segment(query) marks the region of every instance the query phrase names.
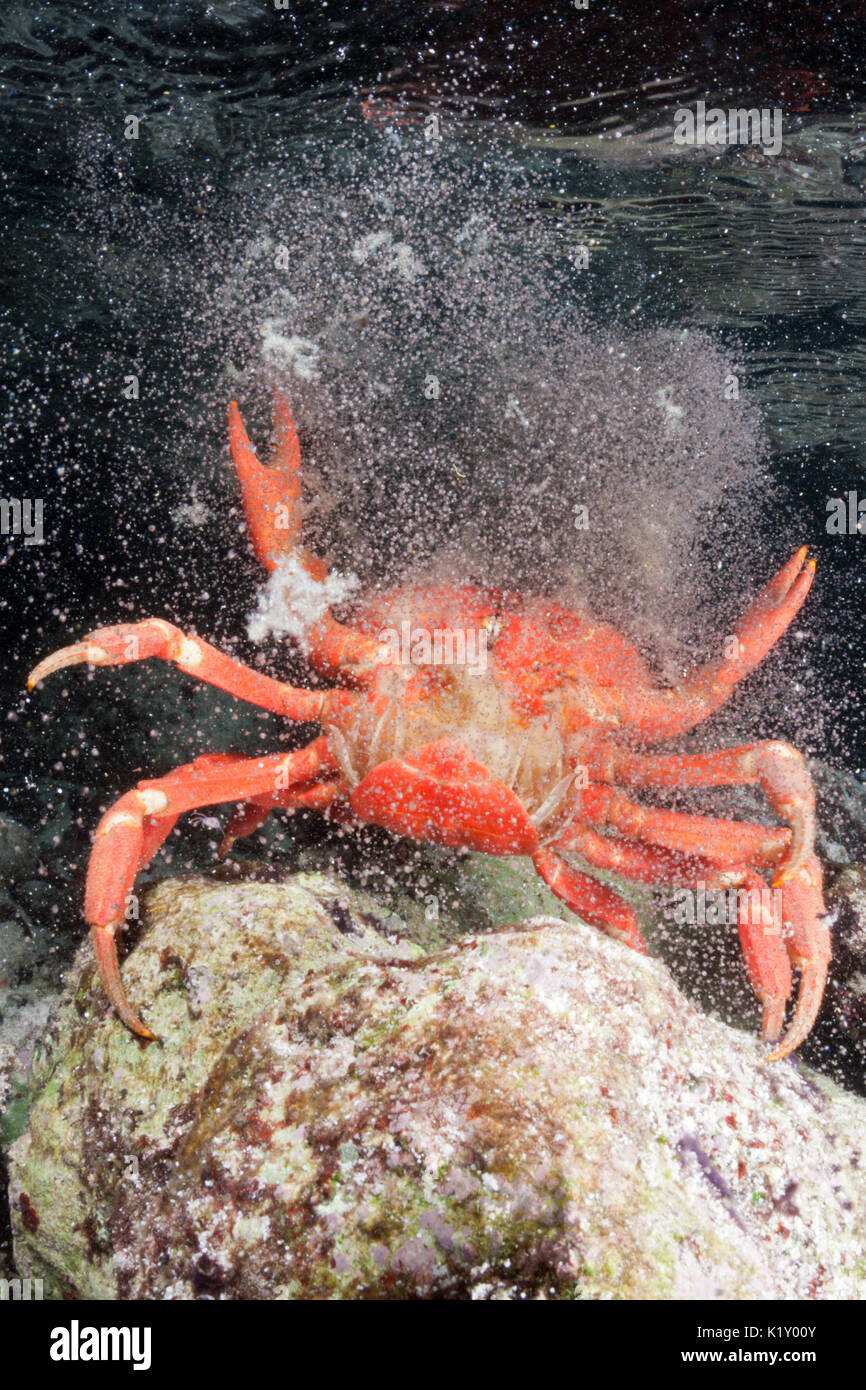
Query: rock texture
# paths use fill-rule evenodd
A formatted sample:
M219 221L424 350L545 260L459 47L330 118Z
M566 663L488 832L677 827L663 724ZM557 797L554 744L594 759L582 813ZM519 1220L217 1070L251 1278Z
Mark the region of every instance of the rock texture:
M793 1063L765 1066L758 1042L701 1014L684 999L664 967L579 924L547 916L450 942L381 921L375 903L326 874L301 874L285 883L163 882L149 894L147 929L123 968L129 994L164 1041L148 1045L133 1039L107 1010L86 950L36 1063L30 1126L10 1150L10 1194L18 1272L46 1279L46 1291L82 1298L600 1298L863 1298L866 1294L866 1110L862 1101Z
M822 1026L816 1027L815 1048L823 1044L850 1059L851 1084L866 1093L866 867L853 865L840 871L829 880L826 897L835 918L832 928L834 952L822 1015Z

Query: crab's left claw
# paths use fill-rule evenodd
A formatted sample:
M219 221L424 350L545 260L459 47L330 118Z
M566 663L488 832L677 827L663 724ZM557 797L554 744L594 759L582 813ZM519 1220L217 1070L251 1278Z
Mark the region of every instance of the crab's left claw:
M300 446L287 402L275 391L273 401L273 422L276 447L271 467L261 464L251 443L236 402L232 401L228 411L228 431L231 456L241 487L244 510L256 556L266 569L273 571L281 559L298 548L301 531L301 507ZM325 568L305 555L304 560Z

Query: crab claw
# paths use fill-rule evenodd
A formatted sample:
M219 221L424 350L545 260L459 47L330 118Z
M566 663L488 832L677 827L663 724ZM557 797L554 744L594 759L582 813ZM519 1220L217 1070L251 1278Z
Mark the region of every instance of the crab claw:
M202 662L202 652L197 644L187 638L170 624L159 619L149 619L139 623L121 624L93 631L81 641L58 650L47 657L36 666L27 678L27 687L32 690L43 679L61 669L87 663L94 666L112 666L129 664L153 656L183 658L188 656L194 666Z
M764 1007L762 1041L777 1044L767 1060L778 1061L793 1052L808 1036L820 1008L830 956L830 939L822 893L821 868L814 854L781 889L781 908L779 912L779 889L774 889L772 910L765 883L754 874L748 875L739 900L739 925L741 944L754 991ZM792 967L800 973L800 986L795 1011L787 1032L782 1036L786 1004L792 990Z
M821 1005L831 953L830 935L822 892L822 872L818 861L813 854L801 869L786 882L783 892L783 922L786 932L785 943L791 964L800 974L800 986L795 1012L787 1031L768 1059L774 1061L789 1055L805 1040L814 1024Z
M436 843L496 854L534 854L539 850L537 830L516 794L502 782L492 777L484 765L474 760L463 745L448 738L417 748L404 757L383 761L367 774L350 795L350 807L358 817L399 834Z
M106 654L104 650L91 643L81 642L60 649L41 661L27 677L27 688L31 690L46 677L64 668L86 663L96 665L103 661Z
M228 429L231 457L241 486L244 509L256 557L271 572L281 557L290 554L298 544L301 530L300 484L300 446L288 406L284 398L275 391L273 399L273 417L276 448L272 466L261 464L251 443L236 402L231 401L228 412Z
M107 996L123 1023L134 1033L147 1040L158 1041L157 1036L141 1022L130 1007L125 994L120 976L116 952L115 937L117 923L106 926L92 925L91 930L91 939L95 955Z

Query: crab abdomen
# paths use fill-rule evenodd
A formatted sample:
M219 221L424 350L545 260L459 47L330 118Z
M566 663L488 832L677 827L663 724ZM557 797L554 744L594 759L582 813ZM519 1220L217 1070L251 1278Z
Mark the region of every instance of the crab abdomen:
M614 631L551 602L525 600L491 590L466 588L459 590L401 590L370 600L356 614L353 625L391 650L391 657L371 674L367 695L329 715L325 727L347 785L355 789L383 765L403 762L418 751L448 740L466 750L467 756L521 803L543 842L557 831L565 814L574 814L574 798L569 796L591 729L611 729L619 723L610 697L617 661L638 680L646 676L642 661ZM375 807L357 808L360 815L387 824L382 778Z

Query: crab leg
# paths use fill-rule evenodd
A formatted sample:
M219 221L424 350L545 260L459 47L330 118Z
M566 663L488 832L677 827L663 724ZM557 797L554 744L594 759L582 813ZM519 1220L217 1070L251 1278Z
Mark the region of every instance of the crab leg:
M301 721L318 721L328 692L299 690L244 666L199 638L188 636L171 624L160 619L147 620L95 630L78 643L61 649L39 663L29 675L27 683L30 690L47 676L61 669L85 663L96 666L118 666L153 657L170 662L179 669L238 698L291 719Z
M776 741L699 754L641 755L611 744L598 746L587 761L589 779L641 787L666 787L670 788L759 784L775 814L790 827L790 843L776 871L774 887L793 877L812 855L815 819L815 798L811 778L802 755L790 745ZM674 836L678 828L688 837L690 825L707 834L708 828L731 826L730 845L736 853L741 841L737 822L709 821L636 806L613 793L600 793L597 800L603 802L606 819L628 833L655 840L652 828L670 830ZM778 859L778 843L768 830L767 856ZM674 848L692 849L692 844L671 842ZM600 824L596 814L587 817Z
M787 851L791 837L787 829L672 811L637 804L613 789L591 787L582 793L580 815L597 828L613 830L664 849L707 858L721 864L731 865L744 862L768 868L779 862Z
M756 874L744 866L725 870L697 856L688 856L653 846L640 845L617 837L605 838L588 826L573 824L556 843L557 848L575 851L596 868L622 874L631 879L656 885L682 881L703 881L708 887L724 889L735 887L744 891L738 894L738 919L741 944L752 986L764 1009L762 1036L765 1041L777 1041L783 1024L785 1003L791 992L791 971L779 924L775 922L761 891L766 885ZM793 1050L803 1038L791 1041L789 1036L772 1057L773 1061Z
M250 835L263 824L274 809L310 809L325 811L345 790L342 781L336 779L295 789L291 788L246 800L233 811L217 851L218 858L222 860L227 856L236 840Z
M692 878L705 869L710 870L710 865L697 856L671 850L667 848L637 844L625 838L600 835L594 828L579 821L573 821L553 843L553 849L558 852L576 852L594 867L650 884L669 884L679 875L685 878Z
M800 985L796 1011L786 1034L768 1060L777 1060L795 1050L807 1037L817 1017L822 1001L831 955L831 943L823 895L823 876L819 860L813 854L807 862L785 885L782 891L786 950L792 966L800 972Z
M203 806L286 790L293 784L306 783L318 775L339 772L323 736L298 752L251 759L229 754L206 755L158 779L142 781L111 807L98 824L88 871L85 898L85 917L90 927L94 951L109 999L126 1026L143 1038L156 1036L140 1022L126 1000L117 964L115 935L124 922L126 906L136 875L166 837L180 813Z
M764 1009L762 1038L774 1043L781 1033L786 1002L792 990L791 965L802 974L795 1013L788 1031L768 1060L777 1061L795 1050L806 1038L819 1012L830 955L829 933L825 924L820 865L813 855L783 888L781 925L766 902L766 883L747 864L721 864L712 860L705 836L701 854L687 855L664 846L636 844L623 838L602 836L588 826L573 822L551 848L555 851L575 851L595 867L653 884L702 880L711 888L737 889L740 940L752 987ZM698 841L703 819L684 817L679 820L693 819ZM729 823L736 831L753 831L761 828ZM727 848L721 858L730 857Z
M639 689L633 693L624 692L619 699L622 720L646 739L669 738L692 727L719 708L728 698L734 686L755 668L785 631L801 607L811 586L816 566L815 560L806 561L806 546L800 548L774 578L764 587L738 624L732 645L736 653L707 664L695 672L675 690Z
M553 849L547 848L533 855L533 862L541 878L566 905L590 924L641 953L646 953L646 946L633 909L612 889L568 865Z

